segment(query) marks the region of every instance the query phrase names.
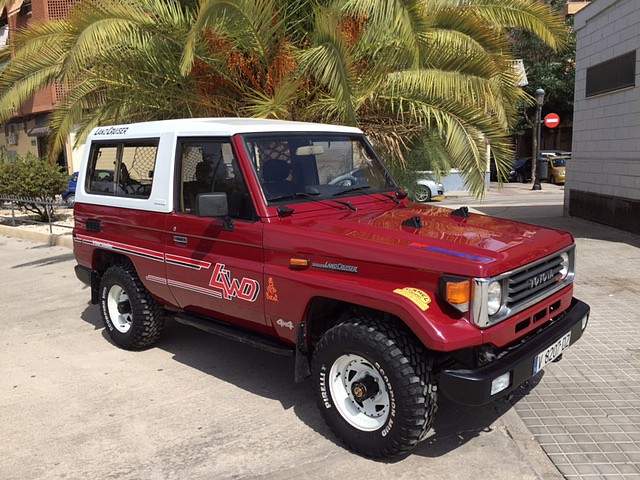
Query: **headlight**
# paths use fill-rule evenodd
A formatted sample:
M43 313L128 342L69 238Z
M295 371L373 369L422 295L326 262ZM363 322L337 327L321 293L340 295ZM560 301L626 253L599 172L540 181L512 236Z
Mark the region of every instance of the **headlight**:
M490 316L496 314L500 309L502 305L502 290L500 282L494 281L489 284L487 291L488 294L487 299L487 311Z
M561 258L562 260L560 273L561 277L559 281L565 279L569 271L569 256L567 252L561 254Z

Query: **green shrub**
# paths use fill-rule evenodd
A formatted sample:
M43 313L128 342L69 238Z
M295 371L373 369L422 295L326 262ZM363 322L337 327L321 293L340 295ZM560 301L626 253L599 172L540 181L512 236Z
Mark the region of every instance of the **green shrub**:
M63 168L52 164L31 154L27 154L26 156L0 162L0 197L19 197L18 205L26 210L37 214L41 221L46 221L54 216L54 207L42 205L28 201L29 199L44 202L55 202L55 197L63 192L68 182L68 175Z

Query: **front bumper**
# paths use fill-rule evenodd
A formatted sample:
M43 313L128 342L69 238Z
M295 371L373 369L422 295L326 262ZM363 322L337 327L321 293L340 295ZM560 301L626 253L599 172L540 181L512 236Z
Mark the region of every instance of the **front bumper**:
M442 393L453 401L468 405L483 405L512 391L533 376L534 364L535 357L564 336L567 332L571 331L570 346L580 339L583 333L581 320L590 313L590 308L587 304L574 298L569 308L564 312L562 317L522 344L502 357L481 367L473 369L445 369L440 373L439 388ZM491 395L491 386L494 379L511 371L511 378L509 387L497 394Z

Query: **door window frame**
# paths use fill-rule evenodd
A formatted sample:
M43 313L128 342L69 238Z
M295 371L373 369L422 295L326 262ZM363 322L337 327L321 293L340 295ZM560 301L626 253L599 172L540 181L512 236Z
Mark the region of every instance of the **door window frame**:
M254 223L259 220L255 202L251 193L247 179L241 164L239 156L236 151L232 138L223 136L184 136L176 138L174 170L174 214L181 215L188 217L198 217L195 213L181 211L181 200L183 184L182 173L182 148L185 143L227 143L230 147L240 175L245 185L247 195L251 203L251 207L252 218L241 218L230 215L231 219L235 222L239 221L249 223Z

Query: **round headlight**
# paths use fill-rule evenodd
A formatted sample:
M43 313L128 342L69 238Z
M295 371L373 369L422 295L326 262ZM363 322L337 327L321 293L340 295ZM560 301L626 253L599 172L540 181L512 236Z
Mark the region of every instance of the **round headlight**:
M567 252L561 254L561 258L562 260L560 273L561 277L559 280L563 280L567 275L569 271L569 256Z
M490 283L487 290L488 294L488 299L487 306L489 316L496 314L500 309L502 305L502 291L500 282L495 281Z

